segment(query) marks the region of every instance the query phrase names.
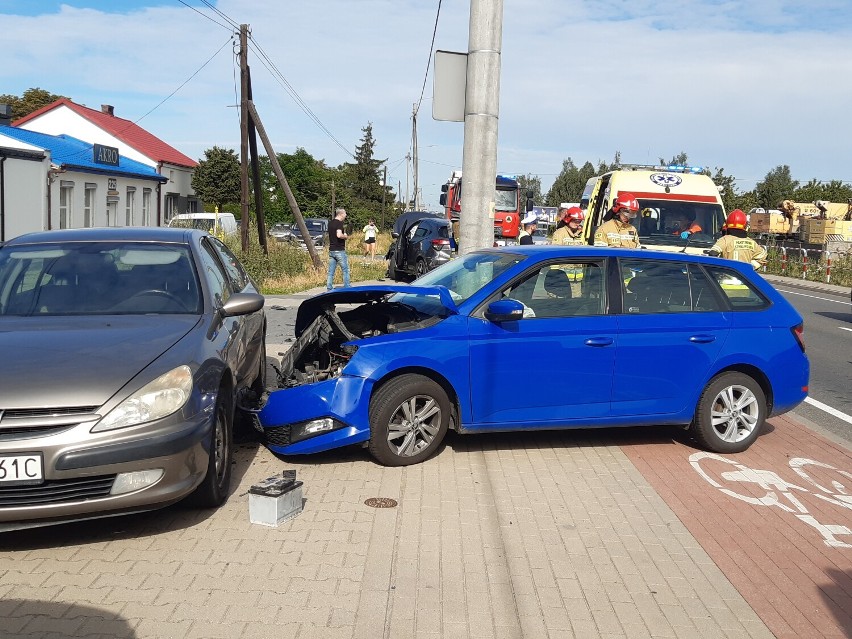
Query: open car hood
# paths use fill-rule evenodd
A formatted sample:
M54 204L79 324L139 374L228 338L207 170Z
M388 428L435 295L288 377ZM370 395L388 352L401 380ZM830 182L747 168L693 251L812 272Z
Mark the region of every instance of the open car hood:
M379 300L390 294L399 293L434 296L438 297L445 308L452 314L458 314L458 309L446 287L442 286L380 285L375 286L349 287L340 289L315 296L302 302L298 309L295 325L295 336L298 338L306 328L322 313L325 308L333 307L339 304L362 304L373 301Z

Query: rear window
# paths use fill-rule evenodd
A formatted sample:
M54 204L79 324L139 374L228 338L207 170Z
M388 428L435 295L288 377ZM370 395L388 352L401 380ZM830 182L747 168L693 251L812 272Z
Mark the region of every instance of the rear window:
M759 291L756 287L734 270L717 267L706 267L711 276L718 283L734 310L755 310L769 307L769 302Z

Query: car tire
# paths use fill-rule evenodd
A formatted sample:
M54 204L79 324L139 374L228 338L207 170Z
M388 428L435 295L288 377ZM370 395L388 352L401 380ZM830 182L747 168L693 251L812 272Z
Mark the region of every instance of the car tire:
M428 270L426 264L425 260L421 259L417 259L416 265L415 278L417 278L427 273Z
M451 416L451 404L444 389L436 382L425 376L413 374L405 374L391 380L377 391L370 404L370 419L371 437L368 444L369 453L380 463L387 466L402 466L415 464L424 461L436 452L446 434Z
M392 255L388 263L387 274L387 278L392 280L397 281L397 273L394 262L394 258Z
M725 372L712 379L700 397L691 429L700 446L710 451L718 453L735 453L744 451L757 439L765 421L767 410L765 395L760 385L750 376L737 372Z
M188 500L190 505L197 508L215 508L222 505L227 499L229 492L231 475L233 451L233 430L234 414L233 403L228 396L228 391L225 387L219 389L215 410L215 416L210 443L207 471L204 478Z

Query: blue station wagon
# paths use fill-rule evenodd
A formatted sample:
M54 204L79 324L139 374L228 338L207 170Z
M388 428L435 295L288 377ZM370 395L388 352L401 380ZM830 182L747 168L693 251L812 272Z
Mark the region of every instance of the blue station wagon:
M313 297L300 305L295 327L296 340L281 362L278 387L256 411L268 447L280 454L306 454L353 444L365 445L377 461L390 466L422 462L436 451L449 428L461 433L588 427L670 425L690 428L700 447L722 453L742 452L756 439L767 416L791 410L807 396L809 367L802 338L802 318L790 304L746 264L702 256L592 247L515 246L470 253L420 277L412 286L353 287ZM519 380L537 379L536 401L515 390ZM571 379L571 393L566 392L565 379Z

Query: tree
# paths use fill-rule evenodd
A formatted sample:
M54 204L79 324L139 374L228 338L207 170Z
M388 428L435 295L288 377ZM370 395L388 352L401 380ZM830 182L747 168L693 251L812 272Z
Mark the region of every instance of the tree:
M341 187L338 202L346 208L348 213L348 223L354 228L360 228L371 218L380 218L383 195L386 203L393 202L392 189L381 183L380 167L387 160L377 160L373 158L375 143L372 128L372 124L369 122L362 130L363 135L355 150L354 163L347 163L338 168L338 173Z
M287 179L288 183L302 214L306 216L329 217L331 213L331 188L334 172L321 160L317 160L302 147L298 147L293 154L276 153L278 162ZM270 222L293 221L292 213L283 190L272 169L271 163L267 155L259 158L265 218Z
M779 165L774 169L769 171L762 182L758 182L755 188L755 194L758 202L758 206L768 209L777 208L780 203L785 199L791 199L794 195L794 191L799 187L799 182L792 179L789 165Z
M545 199L546 206L557 206L564 202L580 202L587 181L591 178L616 169L620 166L621 160L620 152L616 152L612 164L600 160L596 169L592 163L587 161L579 170L570 157L563 162L562 170L555 180Z
M541 178L530 174L518 176L518 181L521 205L522 209L524 208L528 192L532 192L533 201L538 204L544 201L541 189Z
M204 151L205 159L200 161L193 173L191 184L193 188L203 201L213 204L221 210L224 205L229 204L239 203L241 196L240 161L236 151L215 146Z
M12 112L12 121L19 119L65 96L51 93L38 87L26 89L21 97L10 94L6 94L0 95L0 104L10 104Z

